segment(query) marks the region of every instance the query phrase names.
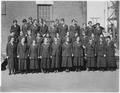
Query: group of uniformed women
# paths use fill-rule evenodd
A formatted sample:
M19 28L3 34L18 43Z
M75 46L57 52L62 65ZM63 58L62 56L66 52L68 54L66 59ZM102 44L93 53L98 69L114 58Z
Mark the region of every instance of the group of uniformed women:
M84 22L81 29L76 20L72 19L74 20L71 21L72 25L70 25L68 30L68 25L65 24L65 21L63 17L60 21L57 18L54 22L53 20L49 28L46 24L46 21L42 19L39 20L39 25L37 20L36 19L32 20L31 16L28 20L30 21L28 23L26 19L23 19L23 20L22 30L20 30L20 26L17 24L17 20L14 20L10 32L10 36L8 36L8 42L6 48L6 52L8 63L9 75L14 74L16 74L16 72L20 72L21 74L30 72L35 73L41 72L48 73L52 70L52 71L57 72L62 69L66 71L67 72L71 71L73 69L76 71L80 71L83 69L92 70L96 70L96 68L103 71L106 70L115 70L116 68L115 55L115 50L114 43L111 39L110 36L104 37L102 33L102 30L99 23L97 23L95 27L92 26L92 22L90 20L87 27L85 23Z

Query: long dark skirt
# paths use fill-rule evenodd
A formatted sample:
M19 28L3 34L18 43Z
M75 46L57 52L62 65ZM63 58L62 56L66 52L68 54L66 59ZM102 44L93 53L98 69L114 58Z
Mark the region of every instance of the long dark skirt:
M84 61L83 57L74 57L73 60L73 66L84 66Z
M31 59L30 62L30 69L33 70L39 69L38 59Z
M106 57L107 61L107 67L109 67L116 68L117 67L115 59L115 57Z
M97 59L97 66L98 68L101 67L105 67L103 68L107 67L106 60L106 58L102 56L98 56Z
M19 70L27 70L27 59L19 59L19 68L18 66Z
M63 56L62 59L62 67L72 67L73 66L72 61L72 57L70 56Z
M95 57L87 57L87 65L88 69L90 67L96 67Z
M44 69L49 69L50 67L50 58L42 58L41 61L41 68Z
M8 69L15 69L16 67L17 58L10 57L12 58L8 58Z
M55 55L55 56L52 57L51 68L59 68L60 66L60 56Z

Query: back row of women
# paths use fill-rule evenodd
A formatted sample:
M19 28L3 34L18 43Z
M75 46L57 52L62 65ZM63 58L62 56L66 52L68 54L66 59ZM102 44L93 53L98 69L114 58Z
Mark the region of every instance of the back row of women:
M63 69L68 72L72 69L73 69L74 67L75 71L79 71L83 69L92 70L94 71L96 68L103 71L106 70L110 70L112 71L116 69L115 54L115 49L114 42L112 41L110 36L104 37L102 33L102 30L99 23L97 23L95 27L92 26L92 22L90 20L87 27L85 23L84 23L82 28L81 29L76 20L73 19L71 22L72 24L68 30L68 25L65 24L65 20L63 18L59 21L57 18L56 20L51 22L51 26L49 28L46 24L46 21L42 19L39 20L39 25L37 20L35 18L32 22L32 18L30 16L29 21L28 23L26 19L23 20L22 30L20 30L20 26L18 25L17 24L17 20L14 20L10 32L10 36L8 36L8 42L6 48L6 52L8 63L9 75L14 74L18 71L20 71L23 75L23 73L27 73L29 71L33 72L37 72L42 71L40 72L48 73L51 69L56 72L59 70Z

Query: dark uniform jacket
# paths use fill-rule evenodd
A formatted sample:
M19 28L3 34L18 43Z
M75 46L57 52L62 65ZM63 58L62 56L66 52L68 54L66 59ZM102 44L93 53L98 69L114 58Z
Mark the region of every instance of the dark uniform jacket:
M11 57L17 57L17 45L15 44L12 45L11 43L7 43L6 50L6 56Z
M57 31L55 32L59 33L59 29L60 23L56 24L55 23L55 27L57 28Z
M80 26L76 24L78 33L80 36Z
M40 39L36 37L36 43L41 46L41 45L43 42L43 37L40 37Z
M32 40L35 38L32 36L27 36L27 44L29 47L31 43L32 45Z
M63 38L66 34L68 30L68 25L64 24L65 25L61 24L58 29L59 29L60 38Z
M72 44L70 43L66 44L65 42L62 46L62 56L72 56Z
M20 59L26 59L28 56L28 48L27 44L21 45L23 44L19 43L17 49L17 55L18 55Z
M28 22L27 24L28 28L29 31L33 23Z
M98 38L102 33L102 29L100 27L99 29L95 28L94 31L95 36Z
M43 26L44 25L40 26L40 31L41 35L43 35L47 33L48 33L48 26L47 25Z
M53 56L56 55L60 56L58 55L61 55L61 46L59 42L57 44L53 43L52 42L51 53L52 51L51 55Z
M76 32L78 32L78 28L77 25L73 26L72 24L69 28L70 36L71 37L73 38Z
M13 24L11 27L10 34L12 30L13 32L14 30L15 36L19 36L20 34L20 26L18 25L16 25L16 28Z
M86 44L88 43L88 37L86 36L81 36L82 45L83 44L86 48Z
M28 26L29 25L26 24L22 25L22 30L25 36L27 34Z
M81 42L77 43L76 40L73 44L73 54L76 58L77 57L83 56L83 50L82 43Z
M95 45L96 45L97 41L97 38L93 37L92 40Z
M59 38L57 38L59 44L61 45L62 44L62 40ZM54 40L53 41L54 43Z
M51 54L51 47L49 43L45 45L44 42L41 46L40 52L40 56L42 56L42 58L50 58Z
M58 28L54 26L55 27L50 27L49 30L50 35L53 39L54 38L56 33L57 33L58 29Z
M75 42L77 37L74 36L72 39L72 44Z
M38 30L39 32L39 26L35 25L37 26L31 25L30 30L31 28L32 34L35 38L37 35Z
M92 27L87 26L89 27L87 27L88 31L88 36L91 36L92 32L94 35L94 28Z
M84 35L82 34L85 33L86 37L88 35L88 31L87 26L84 30L84 28L81 28L80 32L80 36Z
M101 45L100 42L97 43L96 48L96 55L98 56L102 56L106 55L105 45L106 44L102 41Z
M31 58L32 59L38 59L39 55L39 45L35 45L34 47L31 43L29 50L29 55Z
M96 48L94 43L90 44L91 43L87 43L85 51L85 54L87 54L87 57L95 57L96 52Z
M114 42L112 41L108 44L107 42L106 49L106 56L111 57L115 56L115 49Z

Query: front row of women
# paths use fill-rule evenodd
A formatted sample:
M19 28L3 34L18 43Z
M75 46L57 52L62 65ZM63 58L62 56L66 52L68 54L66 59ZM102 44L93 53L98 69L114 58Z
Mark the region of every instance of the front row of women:
M76 71L80 71L83 67L85 67L89 70L95 70L96 67L103 71L106 69L112 70L116 69L115 55L114 46L113 42L111 41L109 35L107 38L107 43L104 43L104 41L101 37L99 40L99 42L97 42L97 44L94 43L92 39L89 39L87 44L84 47L81 41L79 35L76 39L76 41L72 43L70 43L70 39L71 38L67 37L65 42L61 45L60 40L59 40L56 38L54 38L54 42L51 44L50 45L49 41L45 36L44 41L41 45L36 44L36 40L34 38L31 45L27 45L25 42L25 37L22 38L20 43L18 45L14 44L14 38L13 36L8 44L7 43L6 52L8 61L9 75L14 74L16 74L16 71L20 71L22 73L26 73L29 71L34 72L32 73L37 72L42 71L40 72L48 73L50 69L54 69L52 70L57 71L62 68L66 70L66 71L70 71L73 67L74 69L75 67ZM18 58L18 62L17 60Z

